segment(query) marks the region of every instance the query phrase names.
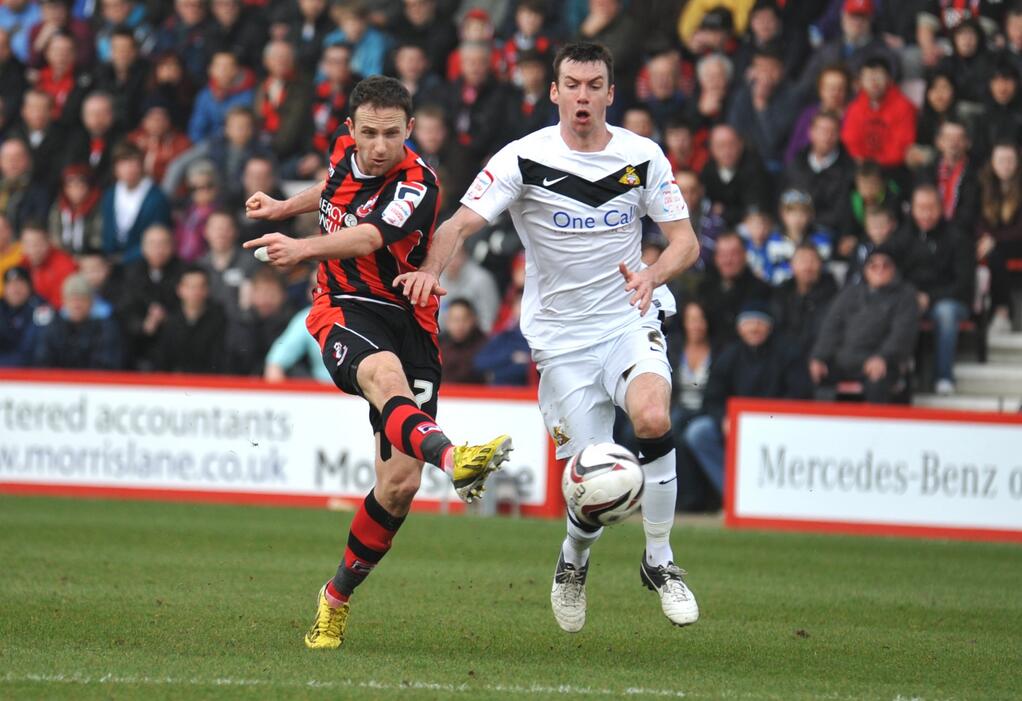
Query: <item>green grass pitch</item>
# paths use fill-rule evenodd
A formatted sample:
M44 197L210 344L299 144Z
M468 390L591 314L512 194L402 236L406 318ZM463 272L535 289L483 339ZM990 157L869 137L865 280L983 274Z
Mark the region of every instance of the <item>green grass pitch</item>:
M690 629L672 628L660 612L655 597L638 583L642 528L632 522L608 530L591 560L588 625L577 635L562 634L549 614L549 585L563 526L560 522L412 515L388 556L354 597L347 643L337 652L309 652L300 641L313 613L315 595L339 559L350 514L317 510L0 497L0 699L40 698L113 699L205 698L596 699L604 698L965 700L1022 698L1022 547L1006 545L725 531L714 527L679 527L674 534L675 551L701 604L702 620Z

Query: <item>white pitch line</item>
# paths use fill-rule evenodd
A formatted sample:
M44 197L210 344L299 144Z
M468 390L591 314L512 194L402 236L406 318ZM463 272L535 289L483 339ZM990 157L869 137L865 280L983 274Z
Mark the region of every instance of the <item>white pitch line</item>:
M529 686L500 684L458 684L415 681L396 683L373 680L354 680L346 679L325 681L311 680L307 682L228 678L223 677L207 679L191 678L124 676L110 674L94 676L51 674L26 674L20 675L8 673L1 678L8 683L27 682L93 685L134 685L197 686L309 688L320 689L358 688L385 691L421 690L450 693L477 693L481 692L504 693L511 695L616 696L686 698L686 692L673 690L630 687L623 689L608 689L567 685L549 686L534 684Z

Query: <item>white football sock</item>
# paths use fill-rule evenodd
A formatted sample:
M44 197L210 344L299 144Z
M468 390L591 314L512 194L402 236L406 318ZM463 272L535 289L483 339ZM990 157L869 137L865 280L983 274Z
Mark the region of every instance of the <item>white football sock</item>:
M584 530L567 518L567 534L562 546L562 554L565 562L579 568L583 566L588 561L590 548L601 536L603 531L602 527L592 532Z
M646 553L647 563L653 566L662 565L674 560L670 542L670 534L674 519L677 494L677 479L675 450L670 452L644 465L645 477L645 486L642 503L643 526L646 538Z

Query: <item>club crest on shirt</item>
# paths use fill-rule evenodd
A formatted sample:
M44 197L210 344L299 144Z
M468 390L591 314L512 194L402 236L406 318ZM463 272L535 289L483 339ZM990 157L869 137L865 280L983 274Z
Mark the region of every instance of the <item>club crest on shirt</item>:
M636 187L641 185L641 178L634 167L630 165L627 166L623 175L618 180L619 183L630 187Z
M356 211L357 216L363 218L369 215L375 206L380 193L377 193L364 203L357 208Z

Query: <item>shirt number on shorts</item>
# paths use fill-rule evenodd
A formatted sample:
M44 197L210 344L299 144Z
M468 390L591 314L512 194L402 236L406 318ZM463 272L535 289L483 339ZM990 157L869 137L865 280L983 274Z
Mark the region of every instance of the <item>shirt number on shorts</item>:
M414 390L414 399L420 410L423 405L427 403L432 399L434 391L434 382L418 379L413 381L412 386Z

